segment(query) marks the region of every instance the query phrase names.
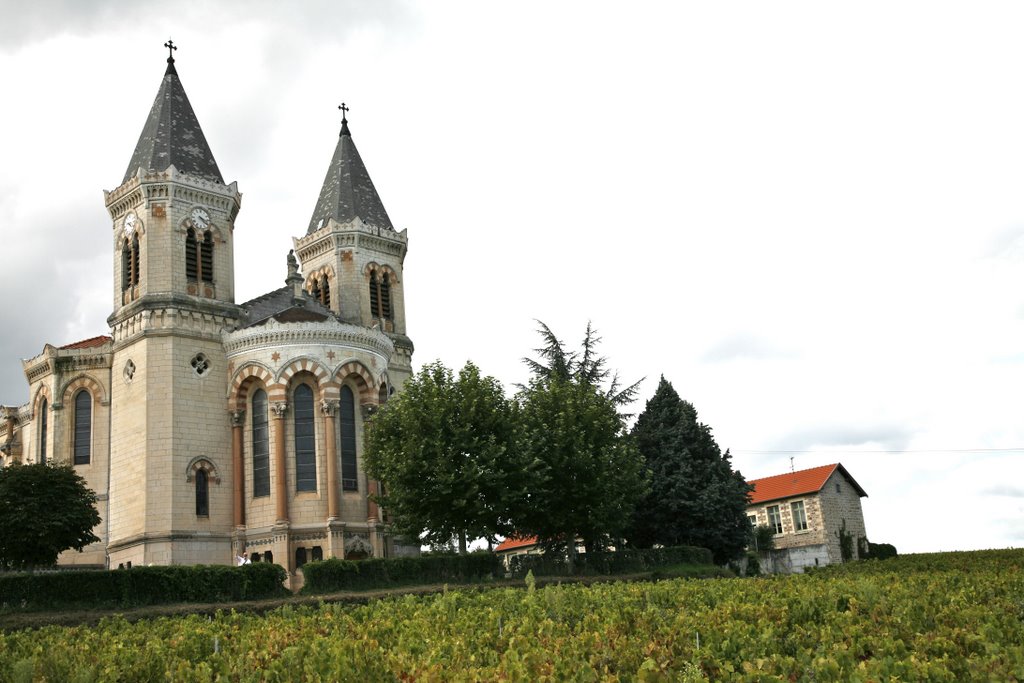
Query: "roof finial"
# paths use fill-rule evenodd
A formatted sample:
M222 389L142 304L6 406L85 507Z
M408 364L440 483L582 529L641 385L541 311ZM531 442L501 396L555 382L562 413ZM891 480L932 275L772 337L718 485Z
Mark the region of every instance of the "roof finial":
M337 108L343 112L342 126L340 136L350 135L346 114L349 109L344 102Z
M170 65L174 63L173 52L178 49L173 43L173 42L170 38L164 45L169 51L169 55L167 61Z

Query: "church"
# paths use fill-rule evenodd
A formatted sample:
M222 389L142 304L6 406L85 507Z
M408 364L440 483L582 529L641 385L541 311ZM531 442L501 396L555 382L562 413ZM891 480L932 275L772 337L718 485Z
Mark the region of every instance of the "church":
M306 561L330 557L365 558L417 553L419 548L389 536L373 496L380 487L363 470L362 435L367 420L411 375L412 342L406 333L403 268L408 233L394 228L355 146L343 111L340 135L308 226L281 261L282 286L243 304L235 301L233 247L242 197L236 182L225 182L179 78L170 40L166 71L120 185L103 195L111 221L112 303L108 334L61 346L46 345L40 354L22 362L29 391L27 405L0 407L0 463L69 463L98 495L101 524L94 530L100 541L82 550L62 553L59 563L116 568L155 564L226 564L245 551L255 561L274 561L292 573Z

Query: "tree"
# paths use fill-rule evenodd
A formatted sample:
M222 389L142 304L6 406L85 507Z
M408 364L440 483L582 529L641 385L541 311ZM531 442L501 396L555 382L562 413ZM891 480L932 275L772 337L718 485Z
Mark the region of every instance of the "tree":
M384 493L379 499L396 531L441 547L457 538L461 554L467 552L467 541L481 537L491 539L511 532L510 510L513 498L522 498L528 473L514 447L516 405L506 397L501 384L492 377L482 377L477 367L468 362L457 377L439 361L427 365L404 385L402 392L383 407L370 422L366 439L366 471L384 484Z
M534 375L528 386L522 387L518 397L522 407L522 449L534 472L526 504L517 517L519 534L534 534L546 546L567 546L571 558L575 553L575 538L582 538L588 551L596 550L622 532L646 484L645 471L638 453L625 433L625 416L619 413L619 407L631 402L640 382L622 389L616 375L609 372L605 358L596 354L600 339L589 323L580 350L572 353L543 322L538 321L544 345L535 351L541 359L523 358Z
M101 540L91 531L101 520L96 508L97 497L72 467L41 464L15 465L0 470L0 566L12 569L29 569L54 565L60 552L69 549L80 550L89 544Z
M723 563L740 556L749 540L750 527L746 514L750 486L738 471L732 470L730 452L722 453L708 426L699 422L695 407L681 398L663 376L655 393L637 419L632 434L652 476L650 490L637 509L627 537L637 547L649 547L654 544L669 545L693 545L711 549L716 562Z

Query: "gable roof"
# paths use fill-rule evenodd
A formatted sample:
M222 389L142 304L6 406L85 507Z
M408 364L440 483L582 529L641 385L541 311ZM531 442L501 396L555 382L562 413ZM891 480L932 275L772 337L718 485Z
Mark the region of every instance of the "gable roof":
M103 335L86 339L59 347L61 350L69 350L91 348L100 347L107 343L113 341L111 337Z
M750 494L750 503L754 504L819 492L833 473L838 470L849 482L861 497L867 497L867 494L840 463L827 465L749 481L755 487Z
M172 165L181 173L224 184L223 178L177 74L173 59L168 59L168 65L159 89L125 174L122 184L134 176L140 167L145 171L165 171Z
M528 536L523 538L511 537L504 540L493 550L497 553L524 547L531 547L537 545L537 538L534 536Z
M321 304L307 292L302 291L303 302L298 306L295 300L293 287L287 285L283 287L241 304L241 308L246 312L246 321L241 328L260 326L272 317L280 322L318 322L326 320L334 315L332 311Z
M331 217L340 223L346 223L357 217L366 223L383 229L394 230L391 222L349 132L347 121L343 121L342 130L315 208L309 223L307 234L312 234L325 225Z

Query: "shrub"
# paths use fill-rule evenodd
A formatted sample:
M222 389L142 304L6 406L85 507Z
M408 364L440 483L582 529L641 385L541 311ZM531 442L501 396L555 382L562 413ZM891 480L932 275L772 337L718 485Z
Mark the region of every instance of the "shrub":
M284 568L271 563L258 563L239 567L223 565L167 566L139 567L130 569L87 571L70 570L50 572L0 574L0 609L23 608L29 609L71 607L89 608L110 607L120 608L182 602L216 602L252 600L286 594L283 584L286 574Z
M551 554L535 555L520 555L512 557L509 564L512 574L517 577L525 575L529 571L533 571L534 575L565 575L571 573L589 575L605 575L648 571L656 567L679 564L713 564L712 552L706 549L689 546L649 549L635 549L579 554L571 572L565 556Z
M747 556L747 562L745 576L752 577L759 576L762 574L758 553L753 551L748 551Z
M475 553L466 555L439 555L386 559L371 559L356 561L333 559L308 563L303 566L305 581L302 593L320 593L337 591L382 588L404 585L478 581L504 573L500 559L491 553Z

